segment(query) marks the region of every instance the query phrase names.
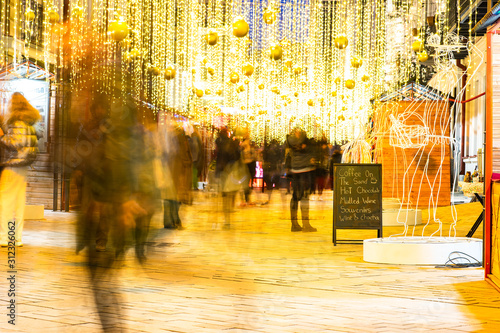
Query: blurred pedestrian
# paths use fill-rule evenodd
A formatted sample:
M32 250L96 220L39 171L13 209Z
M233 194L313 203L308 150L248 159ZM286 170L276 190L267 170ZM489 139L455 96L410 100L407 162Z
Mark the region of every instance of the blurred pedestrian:
M15 92L11 98L7 123L7 130L5 134L0 129L0 143L3 148L3 159L2 164L4 167L0 177L0 246L7 246L9 242L8 232L14 228L15 232L15 246L23 246L22 237L24 222L24 213L26 202L27 173L29 167L34 161L38 153L38 140L34 126L41 118L38 110L33 107L21 93Z
M263 180L266 186L267 194L267 201L263 202L263 204L267 204L271 199L272 192L275 187L279 188L280 185L281 167L283 157L283 153L279 144L274 138L270 143L265 145L263 151ZM263 186L264 189L264 183Z
M310 139L308 139L306 133L299 128L295 128L290 135L287 136L286 143L290 150L289 172L291 173L292 181L292 198L290 203L291 221L292 225L290 230L293 232L301 231L306 232L314 232L318 230L311 226L309 220L309 198L315 174L315 169L316 161L314 157L314 146ZM299 201L301 210L302 226L298 223L298 211Z

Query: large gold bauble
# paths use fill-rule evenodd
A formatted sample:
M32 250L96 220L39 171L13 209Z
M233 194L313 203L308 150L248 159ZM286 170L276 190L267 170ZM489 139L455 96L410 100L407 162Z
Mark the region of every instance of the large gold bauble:
M337 91L332 91L331 94L332 97L336 97L337 95Z
M345 49L348 45L348 41L347 37L343 34L342 34L338 36L334 39L334 45L339 49Z
M283 54L283 50L281 46L278 44L272 44L270 48L270 55L271 59L275 60L279 60L281 59Z
M355 68L358 68L362 66L363 62L362 58L358 56L353 56L351 60L351 66Z
M244 75L249 77L250 76L254 73L254 66L250 63L248 62L244 64L242 68L242 72Z
M196 96L200 98L203 97L204 93L203 90L199 89L196 89Z
M366 74L364 74L361 79L363 82L367 82L370 78L370 76Z
M60 18L59 14L55 9L51 9L50 11L49 9L48 15L49 19L49 23L54 24L58 22L59 22Z
M301 67L297 65L297 67L296 65L293 69L295 75L298 75L302 73L302 67Z
M424 49L424 45L421 39L417 39L413 42L412 47L413 51L418 52L422 52Z
M418 54L418 58L419 62L424 62L428 60L429 58L429 57L426 51L425 50L419 53Z
M312 106L310 107L314 106L314 101L311 99L310 98L307 102L308 106Z
M76 7L73 7L71 12L72 18L76 19L80 19L83 15L83 8L79 6L74 6Z
M240 78L239 77L238 73L234 72L233 71L230 75L230 82L234 84L238 83Z
M108 27L108 31L110 32L113 39L117 42L121 41L126 38L129 33L129 28L125 21L120 20L118 21L114 21L110 23Z
M264 84L259 84L258 87L261 91L262 90L265 88Z
M293 63L292 64L292 60L290 59L286 59L284 62L285 65L289 68L291 68Z
M172 65L168 65L166 68L164 73L165 77L166 80L170 80L174 78L175 78L176 74L176 70L175 69Z
M233 22L233 35L239 38L245 37L248 33L249 29L249 24L240 16L236 16Z
M270 9L266 9L263 14L263 19L266 24L273 24L276 20L276 13L274 10Z
M34 11L29 8L28 8L24 14L25 18L26 21L30 22L34 20L35 19L35 15Z
M205 39L207 43L208 44L212 46L217 44L217 43L219 39L218 33L214 30L210 29L208 33L205 35Z
M355 86L355 81L351 79L347 79L349 80L346 80L345 85L345 87L349 89L353 89Z
M336 84L340 84L341 83L341 79L342 78L338 77L337 78L336 77L334 81L335 83Z

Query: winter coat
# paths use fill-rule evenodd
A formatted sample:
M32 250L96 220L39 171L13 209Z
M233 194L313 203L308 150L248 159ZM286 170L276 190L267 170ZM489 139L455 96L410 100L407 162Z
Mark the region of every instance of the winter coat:
M315 166L312 160L314 160L315 156L315 148L311 141L307 137L305 132L301 132L299 137L297 137L293 134L289 135L286 140L287 147L290 148L290 155L291 159L290 168L292 173L298 173L311 171L315 170Z
M30 166L34 161L38 153L38 141L36 132L33 126L27 124L26 122L18 120L8 126L7 133L0 138L0 143L3 148L2 165L11 167Z

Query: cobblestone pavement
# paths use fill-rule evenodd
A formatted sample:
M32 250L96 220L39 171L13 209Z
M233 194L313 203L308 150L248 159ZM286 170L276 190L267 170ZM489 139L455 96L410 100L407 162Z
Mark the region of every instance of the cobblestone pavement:
M119 326L126 332L435 332L498 332L500 325L500 294L484 280L482 268L438 268L426 266L390 265L367 263L362 260L362 246L346 244L332 246L332 221L331 192L324 194L323 201L311 201L311 224L319 229L317 233L291 233L287 208L289 197L282 199L276 191L270 204L239 208L234 212L232 230L220 230L218 223L223 221L216 195L200 193L192 206L182 206L181 211L186 230L163 230L160 213L154 217L152 230L157 236L150 244L147 263L142 266L136 261L133 250L128 251L113 288L123 296L122 307L124 314ZM1 313L0 332L101 332L99 317L94 302L84 255L75 255L75 214L47 211L43 221L27 221L25 226L24 247L17 249L16 300L17 307L16 326L8 324L7 308L8 296L7 249L2 249L0 255L0 287ZM479 202L456 206L459 218L456 236L465 236L481 210ZM345 231L344 238L376 238L376 231ZM384 228L384 237L401 232L400 227ZM446 235L450 220L442 217ZM440 214L446 217L448 208L440 208ZM432 233L437 226L431 225L426 232ZM474 237L482 237L480 228ZM417 235L423 227L417 227Z

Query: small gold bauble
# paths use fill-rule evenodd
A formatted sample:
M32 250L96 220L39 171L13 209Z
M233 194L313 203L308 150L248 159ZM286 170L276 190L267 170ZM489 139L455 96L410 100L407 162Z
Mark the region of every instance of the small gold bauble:
M204 93L203 90L199 89L194 90L196 91L196 96L200 98L203 97Z
M277 93L279 91L277 87L275 86L274 85L271 89L271 92Z
M208 44L212 46L217 44L217 43L219 39L218 33L214 30L210 29L208 33L205 35L205 39Z
M314 101L311 99L310 98L307 102L308 106L312 106L310 107L314 106Z
M248 62L244 64L242 68L242 71L244 75L249 77L250 76L252 75L254 71L254 66L250 63Z
M255 116L250 116L249 119L250 121L254 121L255 120Z
M60 18L59 14L55 9L51 9L50 11L49 9L48 15L49 19L49 23L54 24L58 22L59 22Z
M419 62L424 62L428 60L429 58L427 53L425 50L419 53L418 54L418 58Z
M240 78L239 79L239 75L235 72L232 72L230 75L230 82L234 84L238 83Z
M25 20L29 22L33 21L35 19L35 15L34 11L29 8L28 8L25 13L24 16L25 16Z
M338 118L338 121L345 121L345 117L342 115L341 114Z
M206 89L205 91L205 95L211 95L211 93L212 93L210 89Z
M208 59L209 58L205 57L202 59L202 63L206 65L208 63Z
M261 91L262 90L265 88L264 84L259 84L258 87Z
M416 37L417 35L418 37L418 29L416 28L412 28L412 36Z
M215 70L212 66L212 65L207 64L207 71L210 75L214 75L215 74Z
M424 49L424 45L421 39L417 39L413 42L412 47L413 51L418 52L422 52Z
M108 29L113 39L114 40L118 42L121 41L126 38L129 33L129 28L125 21L120 20L118 21L114 21L109 24Z
M342 78L338 77L334 80L335 84L340 84L341 83L341 79Z
M270 9L266 9L263 14L263 19L266 24L273 24L276 20L276 13L274 10Z
M348 45L348 41L347 37L343 34L342 34L338 36L334 39L334 45L339 49L345 49Z
M244 83L248 85L250 83L249 79L245 79Z
M351 60L351 66L355 68L358 68L362 66L363 61L361 57L357 56L353 56Z
M222 90L220 89L219 88L216 92L217 95L221 96L222 94Z
M79 6L76 6L72 8L72 10L71 15L72 13L72 18L79 19L83 16L83 8Z
M140 51L135 48L133 48L129 53L131 59L134 60L140 57L141 54Z
M167 66L164 73L165 77L166 80L170 80L174 78L176 74L176 72L175 68L171 65L167 65Z
M287 106L289 105L286 103L284 103L285 108Z
M283 50L281 46L278 44L272 44L270 48L270 55L271 59L275 60L279 60L281 59L283 54Z
M302 73L302 69L301 67L297 65L297 67L296 65L293 69L295 75L298 75Z
M290 68L291 68L293 63L291 59L286 59L284 62L287 67Z
M197 69L193 68L192 67L191 72L193 75L196 74L196 70Z
M239 85L241 86L238 86L237 90L238 92L242 92L246 90L245 89L244 85Z
M370 76L366 74L364 74L361 79L363 82L367 82L370 78Z
M320 102L324 102L324 98L321 97L317 100Z
M156 76L160 74L160 69L158 67L154 66L155 67L151 67L151 74Z
M336 97L337 95L337 91L332 91L331 94L332 97Z
M294 92L294 96L297 97L299 96L299 93L298 92Z
M278 111L276 114L277 117L280 117L282 115L281 111ZM285 105L286 107L286 104Z
M301 85L305 87L306 85L307 87L307 82L303 81L302 80Z
M346 80L345 85L345 87L349 89L353 89L355 86L355 81L351 79L347 79L349 80Z
M236 16L233 22L233 35L239 38L245 37L247 34L249 30L249 24L240 16Z

